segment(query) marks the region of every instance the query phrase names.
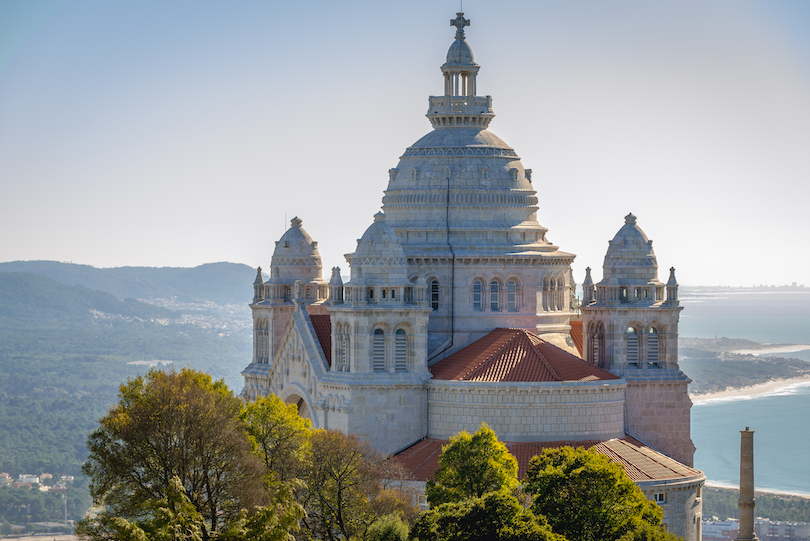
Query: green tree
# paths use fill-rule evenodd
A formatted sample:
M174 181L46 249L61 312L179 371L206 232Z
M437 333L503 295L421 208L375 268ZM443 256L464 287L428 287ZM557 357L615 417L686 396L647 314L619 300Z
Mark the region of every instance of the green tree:
M154 502L167 501L173 477L177 477L195 510L203 517L202 539L206 540L239 516L240 511L269 503L270 497L262 485L263 469L261 462L251 451L251 445L239 420L241 404L222 381L213 382L209 375L188 368L177 372L150 371L145 377L139 376L121 385L118 401L100 421L100 427L88 436L89 457L82 470L91 478L90 490L96 505L104 505L104 511L84 524L81 529L85 538L102 539L115 537L114 517L132 522L147 521L155 515Z
M240 416L255 451L263 460L266 467L279 482L302 476L308 458L311 424L310 420L299 416L296 404L285 404L273 394L245 404L241 412Z
M447 445L443 447L438 467L433 480L427 481L426 492L427 500L431 507L449 502L460 502L469 498L480 498L487 493L504 489L511 490L518 487L517 473L518 469L517 462L502 442L498 441L497 434L483 422L481 427L473 434L462 432L452 437Z
M532 511L546 517L553 531L573 541L615 541L627 535L637 531L639 535L651 532L650 528L656 528L663 534L661 509L653 502L648 500L623 469L595 451L581 448L564 447L559 449L549 449L531 460L524 483L525 491L533 496Z
M505 490L486 493L483 497L467 498L460 501L447 503L432 508L421 515L410 531L410 539L421 541L564 541L563 537L553 533L543 518L537 516L529 509L525 509L514 495Z
M366 440L337 431L315 430L311 437L311 456L305 477L306 489L301 498L307 514L302 523L310 536L316 539L365 539L371 526L382 517L394 513L406 517L414 514L414 503L393 486L384 487L381 480L392 477L391 461L370 446Z
M138 523L116 517L111 520L111 529L116 533L116 538L122 541L202 541L205 522L202 515L197 512L187 496L179 478L174 477L167 492L166 498L150 504L154 512L148 520ZM254 513L248 514L246 510L241 510L236 520L232 521L227 530L214 534L212 539L216 541L286 541L292 538L289 532L298 529L298 521L303 515L303 508L293 502L292 492L288 490L276 493L274 505L254 508Z
M372 525L369 529L367 537L368 541L405 541L408 539L409 527L398 514L394 513L383 517Z
M13 530L11 525L5 518L0 526L0 535L5 535L3 536L11 535L11 534Z

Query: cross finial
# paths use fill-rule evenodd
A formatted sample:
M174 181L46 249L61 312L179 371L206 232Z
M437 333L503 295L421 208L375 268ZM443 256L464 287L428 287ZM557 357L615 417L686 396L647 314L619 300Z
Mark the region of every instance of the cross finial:
M463 28L466 26L470 26L470 20L463 18L463 12L458 12L455 19L450 21L451 26L455 26L457 29L455 39L464 39L465 37Z

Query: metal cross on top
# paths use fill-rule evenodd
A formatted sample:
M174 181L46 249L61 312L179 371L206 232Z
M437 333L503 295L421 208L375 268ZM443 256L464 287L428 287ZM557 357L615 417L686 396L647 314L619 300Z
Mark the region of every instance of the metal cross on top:
M464 39L465 35L463 30L465 26L470 26L470 20L463 18L463 12L459 12L454 20L450 21L451 26L456 26L457 30L455 38L458 39Z

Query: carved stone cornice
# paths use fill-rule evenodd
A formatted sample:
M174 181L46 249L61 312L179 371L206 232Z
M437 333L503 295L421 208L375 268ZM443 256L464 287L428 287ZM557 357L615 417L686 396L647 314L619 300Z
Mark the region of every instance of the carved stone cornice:
M520 159L514 150L510 148L474 147L459 147L455 148L441 147L437 147L417 148L409 147L400 158L422 156L493 156L511 158L516 160Z

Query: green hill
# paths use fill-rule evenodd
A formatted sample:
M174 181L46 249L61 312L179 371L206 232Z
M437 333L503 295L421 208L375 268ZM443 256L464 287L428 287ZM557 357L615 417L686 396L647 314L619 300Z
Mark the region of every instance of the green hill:
M91 310L133 318L150 319L167 319L177 318L179 314L171 310L137 301L133 299L120 300L110 293L90 290L82 286L72 286L57 282L43 275L18 272L0 273L0 321L4 321L6 325L20 326L35 320L42 325L50 323L60 326L89 323L93 317Z
M49 261L16 261L0 263L0 273L21 272L41 275L64 284L82 286L92 290L106 291L121 300L129 298L166 298L175 297L184 302L202 301L206 300L221 304L241 304L250 302L252 295L251 285L255 277L255 270L246 265L222 262L206 264L191 268L159 267L135 267L97 268L87 265Z
M215 379L224 379L237 393L241 388L240 371L250 359L250 332L243 327L225 328L201 324L216 316L197 311L184 314L131 299L119 300L113 294L58 282L43 275L17 272L0 272L0 427L0 470L14 474L28 472L76 475L86 455L85 438L115 400L120 382L145 370L146 366L127 364L133 361L171 360L174 366L189 366L209 372ZM204 268L196 280L199 288L211 275Z

